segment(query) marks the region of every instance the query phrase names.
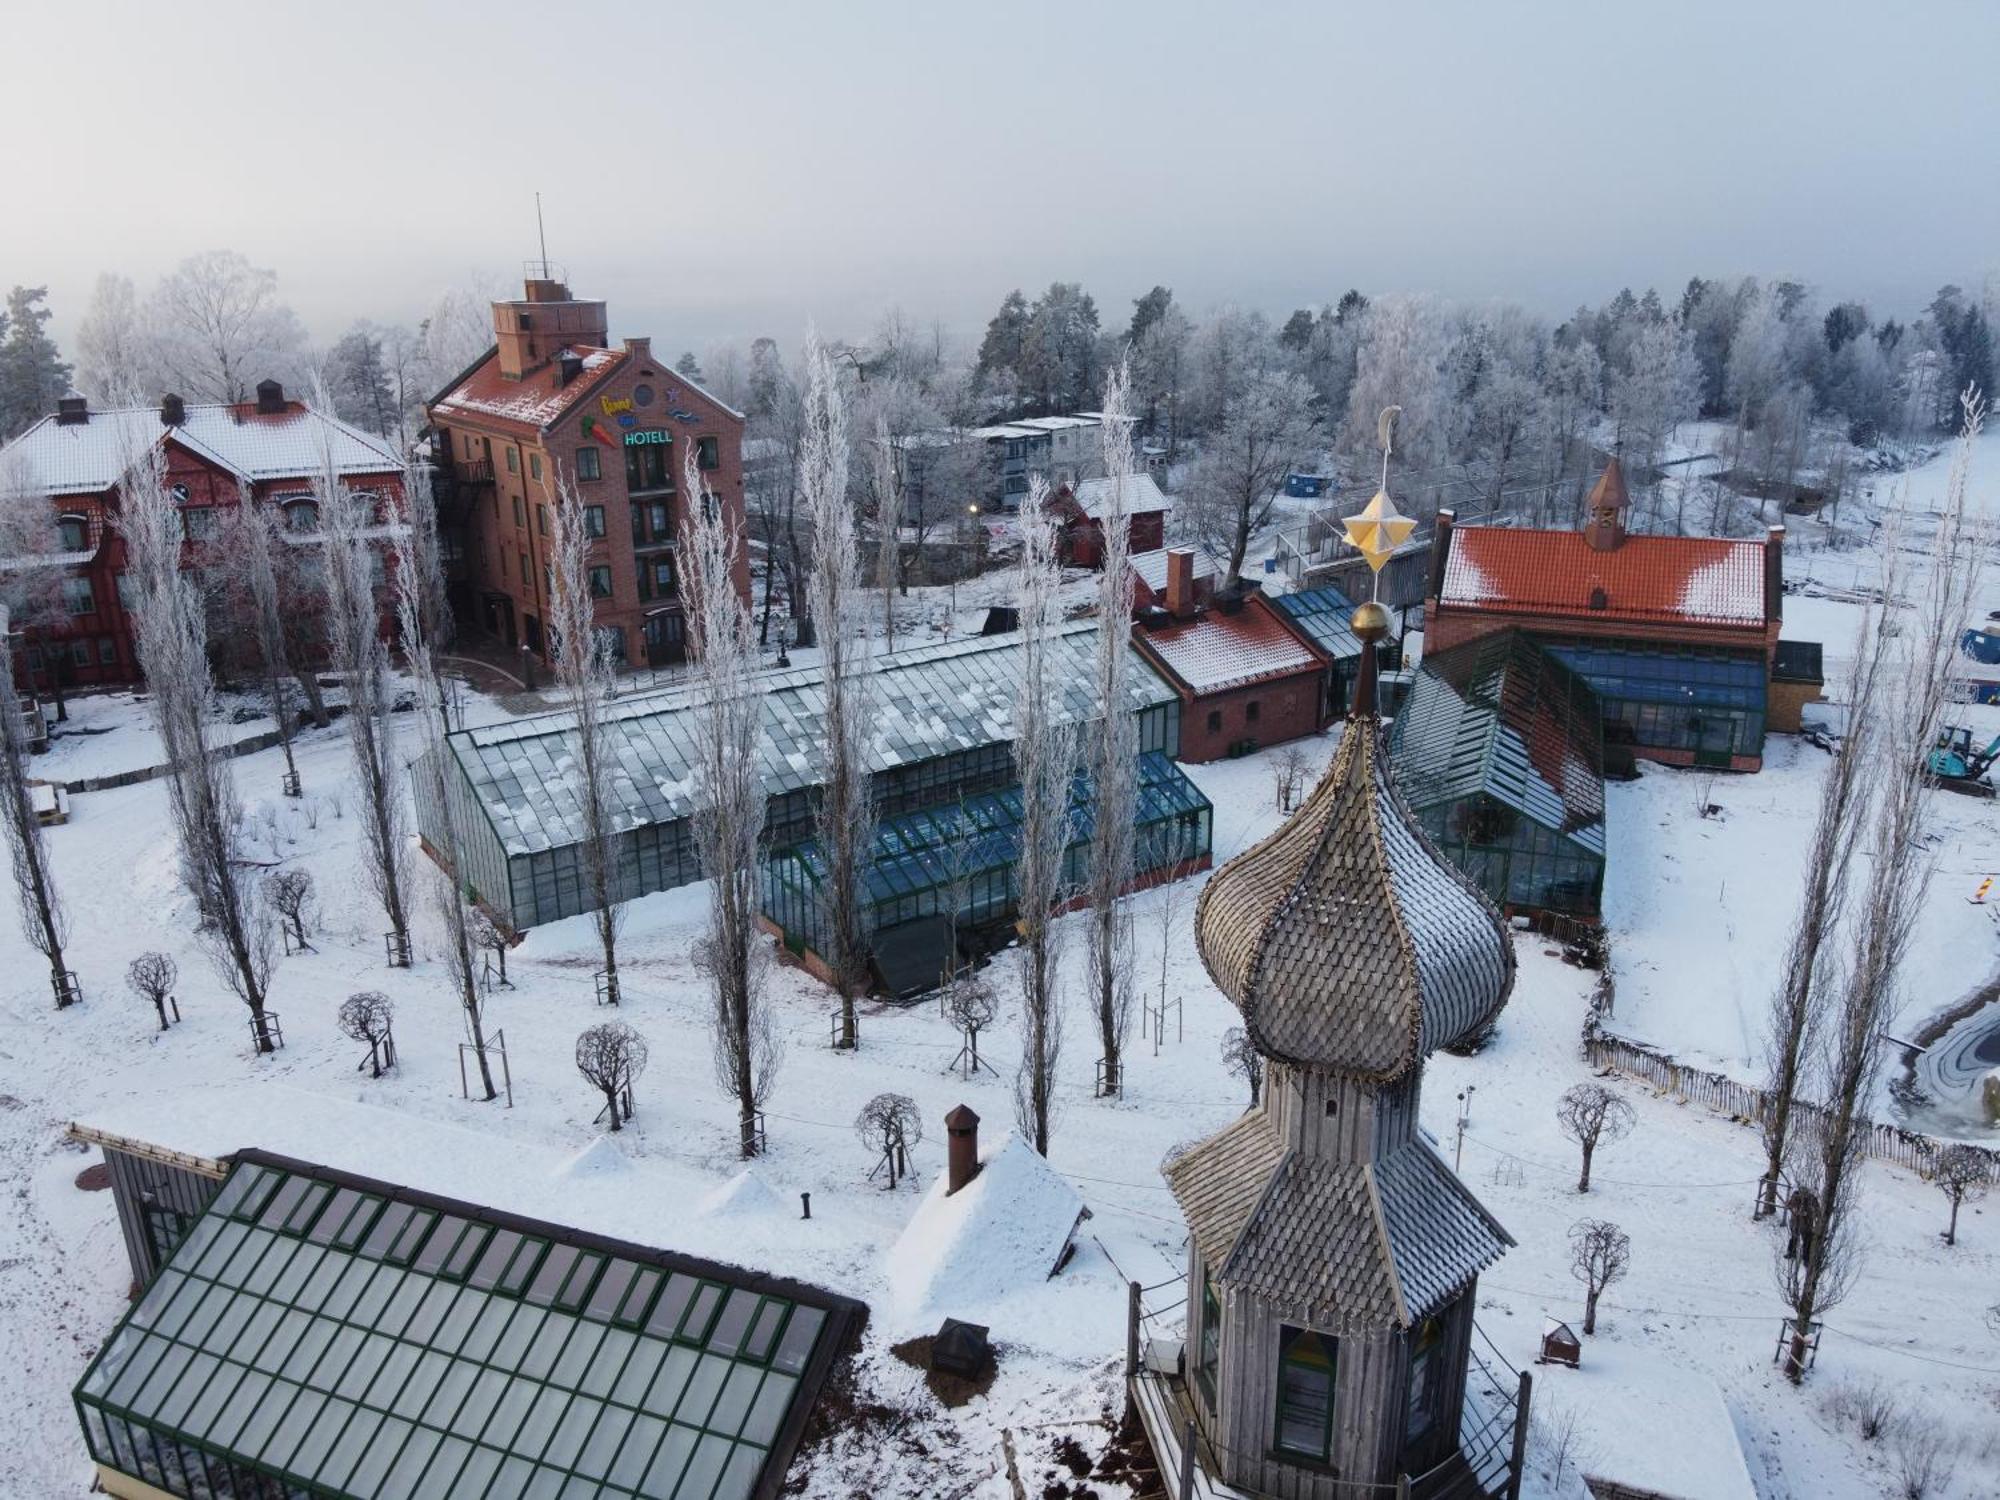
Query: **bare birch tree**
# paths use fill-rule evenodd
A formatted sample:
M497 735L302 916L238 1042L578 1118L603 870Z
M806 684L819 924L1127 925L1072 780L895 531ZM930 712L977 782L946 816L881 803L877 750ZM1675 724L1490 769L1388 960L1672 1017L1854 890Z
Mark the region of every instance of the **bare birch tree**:
M345 721L361 815L366 874L388 920L392 963L407 952L409 927L404 898L404 847L407 825L395 753L388 661L374 577L381 555L371 551L384 518L371 513L371 500L350 488L337 472L326 427L321 423L319 466L312 483L320 518L328 607L328 632L332 663L348 697ZM323 387L315 387L315 406L332 409Z
M701 686L693 718L695 746L693 831L702 867L713 887L699 963L714 990L714 1063L720 1086L738 1101L740 1156L753 1158L759 1151L758 1112L773 1082L780 1051L762 991L757 923L759 856L766 811L760 752L764 692L750 607L735 587L733 565L746 541L722 505L691 505L682 520L681 582L696 641L695 671ZM684 461L684 494L702 493L696 456L691 449Z
M823 663L823 745L817 831L827 873L820 891L829 950L825 956L841 1001L838 1047L858 1046L856 998L868 984L863 890L874 825L868 761L873 698L872 661L861 639L861 594L853 510L848 493L849 438L845 405L831 357L815 335L808 336L805 429L801 450L801 479L815 561L809 583L811 613Z
M122 517L136 595L135 623L139 658L147 681L151 714L170 766L169 801L183 875L200 915L202 941L221 979L250 1011L255 1050L273 1052L278 1040L265 1007L275 929L257 881L236 860L235 835L241 819L230 758L215 752L206 741L214 690L207 659L205 621L199 592L183 572L181 520L165 482L163 455L157 446L136 446L125 455L120 491Z
M604 999L619 1004L617 944L623 913L613 782L615 768L609 739L608 708L612 690L612 666L605 640L596 630L591 553L595 542L584 505L564 467L558 463L551 547L551 585L547 616L553 639L557 686L573 723L574 745L571 779L582 826L579 854L591 916L602 951ZM698 489L684 503L700 504Z
M878 540L877 581L883 595L884 653L895 651L895 607L900 575L902 515L902 487L895 449L886 414L878 412L873 443L873 488L877 511Z
M1016 1121L1037 1152L1047 1156L1063 1028L1056 908L1064 895L1064 865L1070 830L1069 799L1075 764L1074 734L1062 718L1060 669L1051 659L1053 638L1059 625L1061 569L1045 479L1035 476L1019 513L1020 555L1016 585L1020 672L1014 715L1014 752L1022 805L1016 878L1024 1041L1015 1087Z
M69 933L68 919L54 878L42 825L33 805L27 766L29 743L24 709L14 685L11 659L0 649L0 799L4 799L5 830L24 934L29 944L47 960L56 1008L64 1008L76 997L69 981L64 949Z
M1878 784L1868 822L1868 873L1852 923L1845 968L1820 1058L1825 1104L1821 1127L1799 1152L1815 1220L1802 1253L1776 1261L1778 1286L1791 1311L1784 1374L1796 1384L1804 1379L1819 1319L1844 1297L1859 1269L1858 1173L1880 1057L1879 1042L1901 1004L1900 973L1936 866L1929 836L1934 786L1926 761L1951 698L1960 634L1979 593L1988 529L1969 501L1970 468L1985 409L1977 391L1965 393L1964 420L1911 620L1902 623L1880 714Z
M1098 629L1094 663L1096 716L1087 735L1086 760L1094 797L1088 872L1088 965L1102 1064L1101 1089L1106 1096L1123 1093L1124 1045L1130 1029L1135 959L1132 914L1121 898L1135 877L1138 734L1126 700L1131 654L1130 491L1136 465L1132 441L1128 367L1122 362L1107 376L1101 427L1106 496L1099 519L1103 540L1097 603Z
M1822 785L1797 916L1770 1015L1768 1109L1762 1124L1766 1163L1752 1215L1760 1219L1775 1212L1794 1127L1796 1102L1828 1000L1830 947L1842 924L1867 787L1863 773L1882 749L1875 741L1877 699L1890 633L1881 614L1871 606L1859 626L1845 732ZM1903 585L1898 528L1892 523L1885 548L1884 610L1891 608Z
M434 902L443 932L446 965L478 1068L482 1099L490 1101L497 1096L483 1030L484 1004L475 965L478 925L463 867L456 804L450 794L447 702L436 656L447 641L450 619L444 605L442 564L431 472L427 463L413 458L405 462L404 489L408 523L396 572L398 624L406 661L416 687L418 723L424 749L411 769L419 791L431 808L429 835L442 870L433 885Z

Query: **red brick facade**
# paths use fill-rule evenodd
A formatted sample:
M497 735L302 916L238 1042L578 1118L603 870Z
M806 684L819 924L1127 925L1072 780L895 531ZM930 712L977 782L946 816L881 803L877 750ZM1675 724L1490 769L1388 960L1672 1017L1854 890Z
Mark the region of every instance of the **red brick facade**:
M1318 647L1293 630L1283 613L1255 592L1235 603L1204 608L1184 601L1179 617L1166 624L1134 626L1134 646L1182 698L1180 760L1201 764L1315 734L1326 725L1330 661Z
M606 584L595 614L600 630L615 630L625 665L668 665L685 659L687 649L677 550L686 499L680 491L683 456L691 444L700 455L703 485L743 535L742 416L653 356L649 339L636 338L607 349L603 303L573 301L558 282L530 282L523 300L495 303L496 348L432 402L431 413L449 468L465 498L464 601L479 628L511 648L545 653L549 561L559 477L585 506L601 508L602 539L591 552ZM748 553L738 551L737 584L746 599L749 592Z

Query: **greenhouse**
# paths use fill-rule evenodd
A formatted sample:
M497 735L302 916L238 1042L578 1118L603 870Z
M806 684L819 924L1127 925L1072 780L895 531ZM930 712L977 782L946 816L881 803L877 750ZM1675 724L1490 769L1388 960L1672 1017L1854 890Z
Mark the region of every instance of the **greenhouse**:
M662 1500L763 1500L778 1493L810 1409L863 1309L859 1304L802 1286L499 1213L256 1152L246 1152L86 1372L74 1396L103 1488L122 1497L426 1497L658 1497Z
M1272 603L1282 610L1293 629L1317 645L1332 659L1328 682L1327 708L1329 715L1344 714L1361 653L1361 643L1350 628L1355 606L1340 589L1329 585L1272 596ZM1389 640L1378 649L1379 667L1385 672L1394 671L1402 660L1397 642Z
M567 714L546 715L453 732L446 741L446 783L460 845L456 861L477 898L518 931L589 909L581 855L582 813L577 794L575 734ZM1011 785L1012 710L1018 693L1021 654L1018 634L926 645L881 658L873 679L872 791L879 814L891 818ZM690 823L694 789L696 691L679 688L620 699L608 711L620 852L619 891L624 900L701 879ZM824 696L817 667L767 673L761 765L769 802L766 837L775 848L797 843L811 833L820 763ZM1051 669L1063 687L1062 709L1068 723L1083 723L1096 715L1092 673L1098 626L1088 621L1062 626L1051 643ZM1140 749L1175 755L1180 745L1179 699L1150 669L1135 661L1128 683L1128 710L1137 718ZM430 853L443 857L442 816L431 795L432 776L415 775L418 823Z
M1425 656L1390 741L1398 783L1428 836L1456 866L1507 910L1595 916L1599 911L1605 856L1602 726L1597 698L1583 678L1519 631L1507 631Z
M880 821L868 873L864 914L883 987L893 995L934 988L955 951L966 957L1004 942L1017 907L1012 875L1020 854L1021 789L1012 786L927 810ZM1140 884L1205 868L1211 851L1213 809L1208 800L1165 754L1151 750L1139 758L1135 871ZM817 842L810 839L770 856L765 868L763 912L794 954L824 954L820 889L826 871ZM1064 884L1078 890L1085 878L1095 801L1090 779L1081 773L1072 780Z

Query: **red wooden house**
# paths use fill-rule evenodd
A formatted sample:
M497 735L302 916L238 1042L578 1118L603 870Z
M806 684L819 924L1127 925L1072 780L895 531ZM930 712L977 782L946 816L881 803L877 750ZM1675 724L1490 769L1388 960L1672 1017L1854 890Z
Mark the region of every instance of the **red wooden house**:
M11 622L25 637L15 668L22 685L41 690L131 684L141 679L127 606L124 541L117 531L118 493L130 453L153 443L164 449L166 481L180 506L185 536L194 544L216 534L223 515L238 506L244 493L283 509L286 532L303 537L317 531L318 517L310 486L327 452L344 483L373 501L385 520L401 514L403 464L389 444L287 397L277 381L260 382L254 402L192 406L169 394L159 406L92 411L81 396L62 399L57 413L26 429L0 456L27 496L43 495L56 517L57 551L0 560L0 575L59 568L59 603L33 620Z
M1050 507L1059 528L1059 545L1064 561L1071 566L1097 568L1103 555L1103 518L1112 500L1110 479L1098 478L1060 486L1051 498ZM1124 498L1130 552L1135 554L1157 550L1164 545L1164 520L1171 505L1150 474L1141 473L1127 477Z

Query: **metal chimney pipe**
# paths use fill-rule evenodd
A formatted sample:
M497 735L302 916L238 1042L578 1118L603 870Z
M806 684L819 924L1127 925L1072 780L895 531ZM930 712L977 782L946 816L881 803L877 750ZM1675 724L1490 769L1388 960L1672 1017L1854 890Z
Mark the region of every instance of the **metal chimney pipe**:
M945 1116L947 1135L947 1195L954 1194L967 1185L979 1172L978 1147L978 1132L979 1116L962 1103Z

